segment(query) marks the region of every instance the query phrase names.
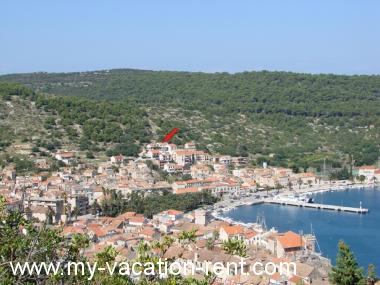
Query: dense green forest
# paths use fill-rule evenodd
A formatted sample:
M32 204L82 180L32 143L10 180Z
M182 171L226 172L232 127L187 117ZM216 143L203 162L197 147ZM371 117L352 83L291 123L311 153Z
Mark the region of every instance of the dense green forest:
M158 213L170 209L174 209L186 212L192 211L203 206L216 203L219 200L210 193L206 191L195 193L187 193L178 195L170 192L165 192L161 194L156 193L146 196L141 193L137 193L135 192L125 197L119 192L112 190L106 190L106 199L102 201L101 205L97 205L93 206L93 215L100 211L103 215L110 216L116 216L127 211L134 211L149 218Z
M182 143L190 139L196 140L200 148L231 155L252 155L255 162L265 160L274 165L296 165L303 168L310 166L320 168L324 159L332 165L339 166L343 162L353 161L357 165L376 163L379 154L380 98L380 76L346 76L327 74L315 75L284 72L248 72L232 74L224 73L204 73L149 71L122 69L118 70L74 73L41 73L6 75L0 77L0 81L19 82L39 93L48 94L55 94L55 96L39 95L37 102L40 106L58 112L63 118L63 122L68 128L73 124L83 125L83 133L81 139L82 146L91 145L92 141L115 142L125 148L131 144L137 145L150 139L161 139L162 135L174 126L182 129L175 142ZM129 154L136 153L133 147Z

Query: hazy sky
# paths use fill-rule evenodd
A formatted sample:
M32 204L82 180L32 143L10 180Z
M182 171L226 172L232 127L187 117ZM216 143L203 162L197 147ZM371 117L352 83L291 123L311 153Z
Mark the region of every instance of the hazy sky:
M380 74L380 0L332 0L300 1L208 0L135 0L114 1L110 0L45 0L0 0L0 74L8 73L42 71L79 71L115 68L134 68L160 70L216 71L279 70L319 73L366 74Z

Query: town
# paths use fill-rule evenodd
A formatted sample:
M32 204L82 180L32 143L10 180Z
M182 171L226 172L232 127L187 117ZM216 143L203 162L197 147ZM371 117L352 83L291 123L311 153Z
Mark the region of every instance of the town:
M237 223L219 214L241 205L259 203L276 199L300 201L312 192L350 187L354 185L371 186L380 181L380 169L374 166L363 166L356 168L354 181L326 179L311 171L295 173L291 168L273 167L264 162L261 166L253 166L247 157L234 157L209 153L198 149L193 141L180 146L166 142L152 142L145 145L138 158L119 155L111 156L108 160L84 163L77 150L62 150L51 152L49 158L32 158L35 165L42 169L48 168L52 160L59 162L60 168L52 172L44 172L32 176L19 174L12 163L2 168L0 176L0 196L5 197L7 211L20 211L37 226L45 226L62 229L63 236L68 240L79 234L88 235L92 244L82 253L91 260L99 252L110 246L117 251L119 260L134 260L141 252L141 244L145 243L151 254L161 258L183 262L192 261L200 267L212 266L216 263L244 259L248 267L258 261L273 265L274 274L258 276L250 273L249 267L242 269L246 274L231 274L227 272L214 278L212 284L327 284L331 261L318 252L316 237L311 233L279 232L274 228L267 229L264 218L252 217L252 223L247 224ZM108 215L101 206L113 194L122 199L136 195L147 197L163 193L170 193L181 197L193 193L209 193L216 201L187 212L173 207L146 215L137 211L118 212L114 215ZM297 269L296 274L280 274L280 262L295 262ZM18 148L25 155L30 155L30 149L22 145ZM195 278L203 278L202 271ZM137 280L140 276L131 276Z

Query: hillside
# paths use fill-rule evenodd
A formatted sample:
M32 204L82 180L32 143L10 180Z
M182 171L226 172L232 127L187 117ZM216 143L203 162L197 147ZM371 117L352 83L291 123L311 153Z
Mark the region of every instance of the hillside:
M176 142L181 143L189 139L195 139L201 148L205 148L222 153L238 155L254 155L255 161L268 160L273 164L320 167L324 158L338 166L342 162L348 161L350 154L357 165L375 163L379 155L380 111L380 76L357 76L315 75L280 72L248 72L235 74L219 73L211 74L201 73L148 71L123 69L118 70L72 73L42 73L7 75L0 77L0 81L18 82L38 92L56 95L39 101L39 106L53 110L67 119L67 124L75 124L94 131L93 135L86 134L87 143L91 137L97 141L106 141L110 139L96 137L102 129L108 128L108 133L119 132L111 141L120 143L123 131L127 136L122 143L135 144L152 139L160 139L164 133L173 127L178 127L182 130ZM109 128L103 122L116 119L117 124L121 113L114 108L121 105L134 107L130 110L141 110L136 113L126 112L124 120L133 130L132 135L124 128L118 129L115 124ZM83 105L101 106L106 111L109 105L114 105L98 121L89 119L95 114ZM78 109L72 107L72 102L80 106L82 115L87 118L78 118ZM94 132L95 124L98 129Z

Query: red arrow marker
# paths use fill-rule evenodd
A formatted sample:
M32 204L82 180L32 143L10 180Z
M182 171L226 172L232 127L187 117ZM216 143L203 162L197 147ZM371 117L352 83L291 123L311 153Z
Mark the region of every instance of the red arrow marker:
M167 142L171 140L175 134L179 132L180 130L178 128L174 128L164 137L163 142Z

